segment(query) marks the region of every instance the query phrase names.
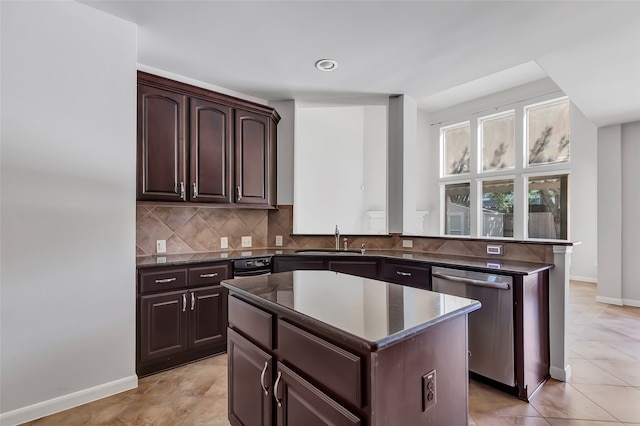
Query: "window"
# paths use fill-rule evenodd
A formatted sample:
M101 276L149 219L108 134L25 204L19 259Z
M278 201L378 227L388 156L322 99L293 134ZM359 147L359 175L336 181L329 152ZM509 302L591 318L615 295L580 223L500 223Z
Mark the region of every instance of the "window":
M470 183L455 184L445 185L445 197L446 235L470 235L471 212L470 207Z
M462 235L502 238L569 239L569 233L570 129L570 101L565 97L534 103L528 99L492 109L498 113L483 116L481 111L470 115L463 121L440 129L442 156L441 184L444 190L444 217L441 224L444 235Z
M559 175L557 176L530 177L528 183L528 199L529 209L528 234L529 238L558 239L567 239L568 235L568 175Z
M469 173L470 145L470 124L468 122L442 129L442 137L444 152L443 159L444 163L442 168L444 176L456 175Z
M570 139L569 100L563 100L558 102L546 103L539 105L526 108L528 151L528 163L530 166L570 161Z
M513 237L513 217L514 195L514 182L511 178L510 180L484 181L482 185L483 189L483 202L482 207L483 229L483 236L500 237Z
M515 165L515 113L512 111L507 113L480 119L480 138L482 146L482 172L506 169L513 169Z

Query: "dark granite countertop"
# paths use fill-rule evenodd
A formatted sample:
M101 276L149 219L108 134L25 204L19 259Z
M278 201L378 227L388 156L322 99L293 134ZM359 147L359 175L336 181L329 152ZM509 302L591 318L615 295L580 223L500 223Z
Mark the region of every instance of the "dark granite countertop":
M314 322L320 326L328 326L350 335L362 344L372 349L383 347L410 336L447 319L466 314L482 307L478 301L330 271L292 271L223 281L221 285L253 302L266 308L285 309L286 313L304 322Z
M431 253L397 250L367 250L364 256L406 260L429 263L435 266L455 267L494 273L498 270L503 273L519 274L526 275L552 268L553 264L526 262L502 259L498 257L486 258L447 255ZM296 249L254 249L252 250L179 254L144 256L137 256L136 263L138 268L187 265L214 261L266 256L293 255L304 257L315 256L363 257L360 253L344 253L328 255L321 252L308 251L304 253L298 253Z

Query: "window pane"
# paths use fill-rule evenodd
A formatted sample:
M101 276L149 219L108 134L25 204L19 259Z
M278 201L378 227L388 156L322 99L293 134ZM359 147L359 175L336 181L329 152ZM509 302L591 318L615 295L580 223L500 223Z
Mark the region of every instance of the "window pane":
M515 138L514 113L481 120L482 160L482 171L490 171L513 168L515 165Z
M483 181L483 205L482 209L483 227L483 236L502 237L513 237L513 213L514 191L514 182L511 178L507 180Z
M533 177L529 179L529 215L528 234L529 238L556 239L561 239L566 240L568 237L568 175L560 175L557 176Z
M529 165L535 165L570 161L570 137L569 100L564 100L559 102L551 103L528 109L527 110Z
M445 186L445 206L446 228L445 233L448 235L470 235L470 183L452 184Z
M448 176L469 173L470 141L470 126L468 122L462 125L443 129L444 163L443 170L444 176Z

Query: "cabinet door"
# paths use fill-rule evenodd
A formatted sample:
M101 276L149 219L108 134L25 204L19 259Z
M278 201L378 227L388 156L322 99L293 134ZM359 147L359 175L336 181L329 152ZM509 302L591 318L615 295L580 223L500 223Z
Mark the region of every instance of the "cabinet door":
M261 350L255 345L229 328L228 333L228 409L230 423L235 426L270 426L272 422L272 385L273 363L271 355Z
M275 150L271 153L271 146L268 117L239 109L237 108L235 118L235 167L236 203L243 204L269 204L269 186L271 174L275 174L275 167L271 168L271 161L275 164Z
M189 191L191 201L228 203L232 202L232 175L231 171L232 145L232 108L227 106L196 98L192 98L190 102L190 185Z
M347 260L329 260L329 270L358 276L368 278L376 279L378 276L378 262L375 260L355 260L351 261Z
M408 262L394 261L384 261L382 268L382 280L390 282L415 287L430 290L431 288L431 280L430 267Z
M186 292L181 291L140 296L140 353L141 361L145 361L165 357L186 351L187 347L187 318L186 314L187 304Z
M186 134L186 114L187 100L186 96L160 89L138 84L138 112L137 159L138 181L137 196L139 200L170 201L186 201Z
M298 425L313 426L323 426L327 425L344 426L362 425L361 419L308 382L278 361L277 366L277 375L274 387L276 401L277 426L294 426Z
M188 328L189 336L189 348L192 349L219 344L223 344L226 340L227 317L226 304L225 303L227 291L222 287L218 285L195 290L189 291L189 324Z
M274 272L285 272L297 270L326 270L326 262L321 259L301 259L301 256L288 258L286 257L274 257Z

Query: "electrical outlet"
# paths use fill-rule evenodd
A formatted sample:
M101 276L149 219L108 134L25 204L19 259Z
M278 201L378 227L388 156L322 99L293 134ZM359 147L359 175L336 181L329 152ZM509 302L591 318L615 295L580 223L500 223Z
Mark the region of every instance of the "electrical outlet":
M496 255L502 255L503 253L503 246L501 245L492 245L488 244L486 247L487 254Z
M166 240L157 240L156 243L156 252L159 253L166 253Z
M242 236L241 239L241 247L245 248L246 247L251 247L252 245L252 237L250 236Z
M281 235L277 235L275 238L275 246L279 246L278 247L283 245L283 237Z
M437 401L436 386L436 370L433 370L423 376L422 375L423 393L423 412L431 408L435 405Z
M223 249L227 249L228 247L228 237L221 237L220 240L220 248Z
M403 240L402 242L402 246L405 248L412 248L413 246L413 241L411 240Z

